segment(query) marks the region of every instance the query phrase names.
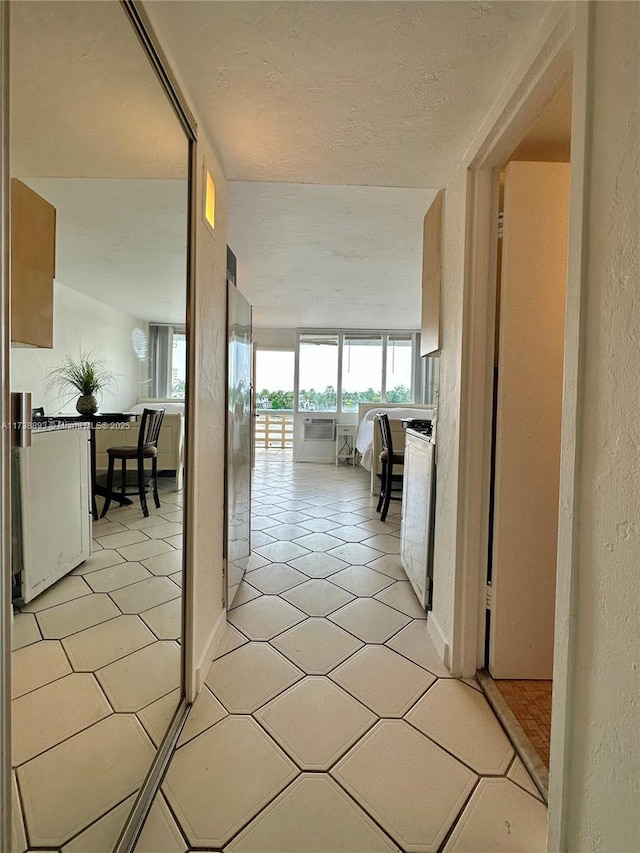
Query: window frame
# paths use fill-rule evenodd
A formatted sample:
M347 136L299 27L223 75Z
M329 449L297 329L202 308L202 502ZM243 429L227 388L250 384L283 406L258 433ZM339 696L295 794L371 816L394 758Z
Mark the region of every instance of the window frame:
M412 350L411 404L415 404L416 398L421 392L423 369L422 361L420 359L419 332L415 330L345 329L331 329L301 328L296 330L295 368L294 381L294 413L299 414L313 414L309 410L301 409L299 404L300 380L300 346L302 338L308 335L334 337L338 337L338 360L335 380L336 394L336 409L331 410L325 409L315 411L334 415L338 418L346 416L353 416L356 412L347 412L342 410L342 378L343 356L345 337L380 337L382 346L381 405L386 402L387 385L387 355L389 339L399 337L410 337Z
M156 399L184 401L184 397L172 397L172 391L173 341L175 335L183 335L185 339L185 344L188 353L188 341L186 324L155 323L151 322L148 325L148 337L150 348L148 365L150 387L158 393L153 395ZM158 354L156 350L157 345L153 340L152 328L167 329L166 355L166 370L161 371L163 375L158 375Z

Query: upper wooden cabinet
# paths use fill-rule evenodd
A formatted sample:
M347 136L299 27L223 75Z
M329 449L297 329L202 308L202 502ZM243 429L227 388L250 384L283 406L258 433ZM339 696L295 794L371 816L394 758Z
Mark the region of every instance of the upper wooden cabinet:
M56 210L52 205L19 180L11 179L11 342L45 348L53 348L53 287L55 272L55 252Z
M442 263L442 243L444 191L439 191L424 219L423 260L421 340L421 356L432 354L439 350L440 302L441 273Z

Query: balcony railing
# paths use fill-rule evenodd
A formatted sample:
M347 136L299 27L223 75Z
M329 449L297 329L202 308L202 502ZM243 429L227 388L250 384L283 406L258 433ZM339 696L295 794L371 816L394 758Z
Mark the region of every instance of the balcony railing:
M284 449L293 447L293 429L294 421L293 412L274 410L258 410L255 425L255 447L260 448L273 448Z

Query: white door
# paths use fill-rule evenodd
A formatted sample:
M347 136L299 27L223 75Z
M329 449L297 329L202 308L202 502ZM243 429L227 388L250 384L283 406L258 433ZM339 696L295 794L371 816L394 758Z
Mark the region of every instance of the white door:
M489 668L493 678L548 679L552 677L559 476L563 367L569 179L568 163L512 162L506 169L500 301L492 570L492 591Z

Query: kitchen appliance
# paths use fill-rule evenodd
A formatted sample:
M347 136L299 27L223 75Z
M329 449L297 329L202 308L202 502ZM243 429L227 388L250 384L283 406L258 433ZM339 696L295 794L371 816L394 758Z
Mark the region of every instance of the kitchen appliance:
M30 394L12 394L13 421L12 426L13 444L11 454L12 540L12 562L13 600L19 604L28 603L90 556L91 530L90 518L89 429L86 423L67 423L51 418L42 418L32 421Z
M253 442L252 419L252 307L236 287L236 258L228 248L227 256L227 387L225 500L226 605L231 607L245 571L251 551L250 546L251 522L251 475Z

